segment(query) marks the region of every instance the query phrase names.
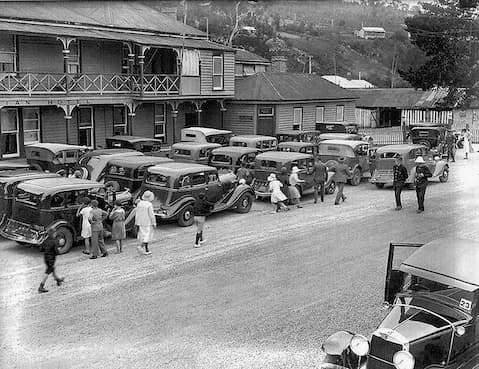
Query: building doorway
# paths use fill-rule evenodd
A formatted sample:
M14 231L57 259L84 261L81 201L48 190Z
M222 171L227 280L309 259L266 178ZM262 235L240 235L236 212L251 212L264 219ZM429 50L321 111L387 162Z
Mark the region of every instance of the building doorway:
M0 129L2 140L0 141L2 145L1 153L3 158L7 158L18 157L20 154L20 138L19 136L20 132L18 112L18 109L14 108L11 109L5 108L0 110Z
M256 134L261 135L274 136L276 132L275 121L274 106L262 106L258 108L257 125Z

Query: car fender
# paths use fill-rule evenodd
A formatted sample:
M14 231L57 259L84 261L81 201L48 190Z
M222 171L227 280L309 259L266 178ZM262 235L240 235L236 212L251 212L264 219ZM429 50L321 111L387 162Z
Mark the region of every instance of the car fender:
M196 199L192 196L188 196L188 197L183 198L173 204L169 207L169 210L167 216L163 219L176 219L179 215L179 214L185 207L189 205L193 205Z
M48 225L46 228L53 228L55 229L63 226L67 228L71 231L73 235L73 239L76 240L78 236L76 231L72 225L66 221L64 220L56 220Z
M449 169L449 167L446 162L445 162L441 160L437 162L433 175L433 177L438 177L443 174L444 169L450 170Z
M239 184L234 190L232 195L228 201L227 202L228 207L235 206L244 193L250 193L254 198L255 194L255 193L253 189L249 185L245 184Z

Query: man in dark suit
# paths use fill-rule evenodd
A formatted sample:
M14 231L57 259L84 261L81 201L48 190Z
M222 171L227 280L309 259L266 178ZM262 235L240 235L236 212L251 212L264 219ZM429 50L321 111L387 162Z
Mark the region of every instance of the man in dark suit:
M335 201L335 205L340 205L340 198L343 202L346 200L346 196L343 194L344 186L347 181L352 175L351 171L345 162L345 158L341 156L338 160L338 165L335 166L335 170L334 179L337 186L337 193Z
M416 192L418 204L418 208L417 213L422 213L424 210L424 204L425 194L428 183L428 178L432 177L432 174L429 169L425 164L424 159L420 156L415 159L416 166L415 171L415 180Z
M406 168L403 164L403 160L401 156L395 157L395 164L393 167L393 187L395 192L396 210L402 210L401 197L401 193L406 181L408 177L408 173Z
M318 200L318 191L319 191L321 202L324 202L325 186L325 182L327 179L328 174L327 173L327 168L325 164L321 162L317 157L314 164L313 178L314 186L314 203L316 204Z

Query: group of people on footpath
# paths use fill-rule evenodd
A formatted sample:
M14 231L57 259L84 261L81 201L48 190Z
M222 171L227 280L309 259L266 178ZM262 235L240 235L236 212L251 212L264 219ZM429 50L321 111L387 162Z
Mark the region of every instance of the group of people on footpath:
M462 142L464 154L464 159L468 159L470 153L474 152L472 145L472 133L467 125L466 128L462 129L458 140L455 134L451 131L447 131L445 139L445 145L447 156L447 161L452 160L450 161L455 162L455 155L457 148L459 139Z

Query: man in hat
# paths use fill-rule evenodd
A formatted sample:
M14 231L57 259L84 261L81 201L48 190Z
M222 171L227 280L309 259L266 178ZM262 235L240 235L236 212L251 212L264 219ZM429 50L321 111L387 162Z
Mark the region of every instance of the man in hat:
M215 204L207 200L205 193L200 193L194 204L194 220L196 224L197 228L196 238L195 243L195 247L200 247L205 242L203 238L203 232L204 226L206 219L206 217L210 215ZM244 177L239 181L245 181Z
M156 227L156 218L154 214L152 202L154 199L154 194L150 191L146 190L143 194L134 211L135 219L135 224L139 227L138 238L141 242L141 246L137 247L138 251L143 253L146 255L150 255L152 251L149 251L148 245L153 239L154 231L154 227Z
M401 156L397 156L395 159L395 164L393 167L393 187L395 192L396 210L402 210L401 198L401 194L406 181L408 176L407 168L403 164L403 160Z
M448 163L450 158L453 162L455 162L455 152L457 139L456 138L452 131L448 130L447 133L445 140L446 146L447 155L447 159Z
M335 205L340 205L340 198L343 202L346 200L346 196L343 194L344 186L347 181L352 175L351 171L350 171L348 166L345 162L345 157L338 157L338 163L335 167L335 171L334 178L337 188L337 193L335 201Z
M417 213L422 213L424 210L424 202L426 189L428 182L428 178L432 177L432 174L429 169L425 164L424 157L418 156L415 161L416 165L415 170L415 177L414 175L415 180L416 192L418 204L418 208Z

